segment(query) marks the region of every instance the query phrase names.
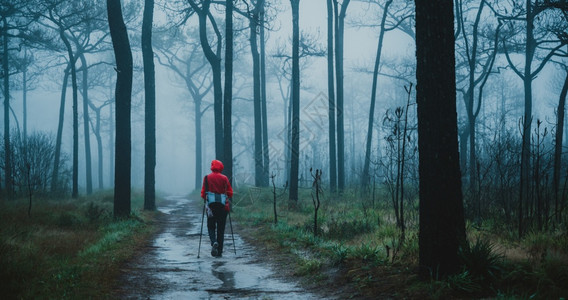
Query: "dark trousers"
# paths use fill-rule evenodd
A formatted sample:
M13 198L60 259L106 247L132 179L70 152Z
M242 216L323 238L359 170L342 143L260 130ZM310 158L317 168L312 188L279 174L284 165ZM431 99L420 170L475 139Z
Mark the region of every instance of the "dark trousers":
M220 255L223 251L224 234L227 215L227 211L225 211L224 206L220 203L215 202L215 203L208 204L213 213L213 217L208 217L207 221L207 225L209 237L212 245L216 241L218 244L218 251Z

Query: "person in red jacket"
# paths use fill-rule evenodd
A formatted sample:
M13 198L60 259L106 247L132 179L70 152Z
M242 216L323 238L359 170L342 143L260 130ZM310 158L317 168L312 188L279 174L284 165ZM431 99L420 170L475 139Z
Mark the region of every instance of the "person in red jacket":
M230 199L233 195L233 191L227 176L221 174L224 167L221 161L217 160L213 160L211 163L211 173L204 177L201 193L201 197L206 201L208 208L207 228L212 247L211 256L222 256L224 237L224 233L227 215L229 208Z

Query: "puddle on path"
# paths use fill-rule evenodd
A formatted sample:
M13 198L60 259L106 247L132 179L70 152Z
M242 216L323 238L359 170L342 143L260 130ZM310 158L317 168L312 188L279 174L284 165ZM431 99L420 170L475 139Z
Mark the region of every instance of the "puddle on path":
M238 233L234 233L234 247L228 221L225 233L225 250L222 258L211 257L210 248L206 231L206 224L204 224L200 256L197 258L201 225L201 210L188 199L181 197L169 197L165 203L159 210L167 214L163 232L156 237L152 245L143 255L126 266L121 282L120 294L122 299L320 299L321 297L305 292L293 283L283 281L275 276L269 266L260 262L251 246L243 242ZM236 256L233 249L236 248Z

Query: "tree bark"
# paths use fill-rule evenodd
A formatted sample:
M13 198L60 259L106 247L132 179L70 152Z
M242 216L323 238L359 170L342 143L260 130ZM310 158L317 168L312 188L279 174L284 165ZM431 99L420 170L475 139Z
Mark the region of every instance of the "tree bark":
M559 195L560 175L560 171L562 163L562 153L563 137L564 129L565 107L566 99L568 92L568 69L566 69L567 72L564 84L560 94L559 101L557 109L557 117L555 139L554 165L553 174L553 183L555 203L555 213L554 213L556 222L561 222L561 211L559 205Z
M23 126L22 124L23 130L23 137L24 143L26 146L27 142L27 135L28 137L27 128L27 121L28 117L27 108L27 68L28 66L26 65L23 70L22 72L23 80L22 78L23 92L22 90L23 98ZM27 50L24 50L25 59L27 60Z
M265 0L260 0L257 5L259 6L260 10L259 22L260 32L260 73L261 95L262 135L263 145L263 186L267 187L269 184L270 158L268 142L267 107L266 78L266 62L265 39L264 31L265 31Z
M291 153L290 183L289 206L294 207L297 205L298 197L298 186L299 164L299 137L300 112L299 108L300 102L300 79L299 56L299 4L300 0L290 0L292 9L292 23L293 27L292 48L292 99L291 103L292 107L292 112Z
M10 105L9 101L10 97L9 86L9 65L8 44L9 40L8 35L8 25L6 17L3 17L3 54L2 61L4 77L3 79L4 89L4 129L5 173L5 187L8 198L12 197L13 190L12 181L12 163L11 158L10 135L10 125L9 121L10 115Z
M195 182L195 189L200 189L202 184L203 178L202 170L203 160L202 155L203 157L202 150L202 119L201 104L201 100L194 97L194 101L195 105L194 109L195 121Z
M155 176L156 154L156 99L154 55L152 45L152 28L153 22L154 0L145 0L142 28L142 50L144 70L145 104L145 157L144 192L144 210L156 210L155 199Z
M526 7L527 11L526 22L526 44L525 61L524 76L521 76L523 82L525 98L522 136L521 163L520 169L521 173L520 183L519 204L519 216L518 233L520 238L524 232L523 224L524 222L524 217L523 206L529 196L530 161L530 139L532 123L532 65L532 61L534 56L536 44L533 33L534 25L534 17L531 9L532 5L530 0L526 0Z
M76 199L78 196L78 144L79 140L78 133L78 91L76 66L75 65L77 57L73 54L73 50L71 45L68 39L65 35L64 28L59 24L59 33L61 38L65 45L67 50L70 63L70 67L72 83L72 97L73 133L73 142L72 185L72 198Z
M88 95L88 68L86 60L82 51L79 55L82 66L82 87L83 113L84 131L85 151L86 173L86 192L88 195L92 194L92 167L91 150L90 141L89 118L89 109L88 104L89 100Z
M223 134L223 140L224 144L223 148L224 152L224 172L232 184L233 170L232 134L232 93L233 71L233 0L226 0L226 43L225 66L225 84L224 89L223 126L224 133Z
M419 257L420 273L423 278L438 278L459 272L458 248L465 240L465 229L458 153L456 104L454 32L453 4L451 0L416 0L417 86L417 100L419 151L419 196L420 200Z
M335 5L335 10L334 10L336 18L335 29L336 78L337 86L337 104L336 108L337 120L337 152L338 174L338 188L341 192L345 187L345 159L344 116L343 111L344 109L344 91L343 78L344 74L343 70L344 30L344 24L347 8L351 0L344 0L341 5L341 9L338 14L338 0L333 0Z
M335 109L336 111L335 102L334 68L334 58L333 35L334 30L333 23L334 17L332 0L327 0L327 60L328 82L328 100L329 136L329 143L330 185L330 189L333 194L337 188L337 171L336 136Z
M52 193L56 191L58 187L59 176L60 158L61 152L62 136L64 120L65 105L66 99L66 94L70 69L72 63L69 63L64 72L60 103L58 127L56 139L54 159L54 165L52 173L51 190Z
M133 66L132 54L126 27L123 20L121 4L120 0L107 0L107 9L110 32L116 61L117 80L115 93L116 103L116 114L115 167L114 211L114 218L125 218L130 215L131 207L131 99Z
M217 29L216 24L212 23L213 26L218 39L217 48L217 53L213 52L209 44L207 34L207 19L210 13L209 9L210 9L211 0L204 0L201 8L199 8L195 2L192 0L188 2L198 15L199 21L199 33L201 46L206 57L211 66L213 74L214 102L214 113L215 147L216 158L220 159L224 158L223 144L224 146L223 137L224 132L223 129L223 102L221 72L221 57L220 59L221 41L220 34ZM209 20L213 21L212 16Z
M259 3L258 2L252 13L250 20L250 43L253 65L253 97L254 117L255 155L254 153L255 171L255 187L263 186L264 181L263 177L264 177L262 133L261 97L260 74L260 60L257 43L257 31L259 20L259 11L258 7Z
M98 187L100 191L104 188L103 177L103 148L101 132L101 108L95 109L91 106L91 107L95 112L96 122L94 127L93 132L95 136L97 144L97 154L98 160L97 158L98 170Z

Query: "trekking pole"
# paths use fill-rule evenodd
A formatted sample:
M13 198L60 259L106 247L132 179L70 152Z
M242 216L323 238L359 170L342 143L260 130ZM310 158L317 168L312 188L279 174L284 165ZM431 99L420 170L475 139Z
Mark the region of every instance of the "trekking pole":
M202 218L200 234L199 245L198 250L198 254L197 258L200 258L200 250L202 237L203 225L205 209L205 200L204 203L202 215Z
M236 247L234 237L232 224L230 211L227 213L229 214L229 218L231 230L232 239L234 248L235 256L236 254Z

